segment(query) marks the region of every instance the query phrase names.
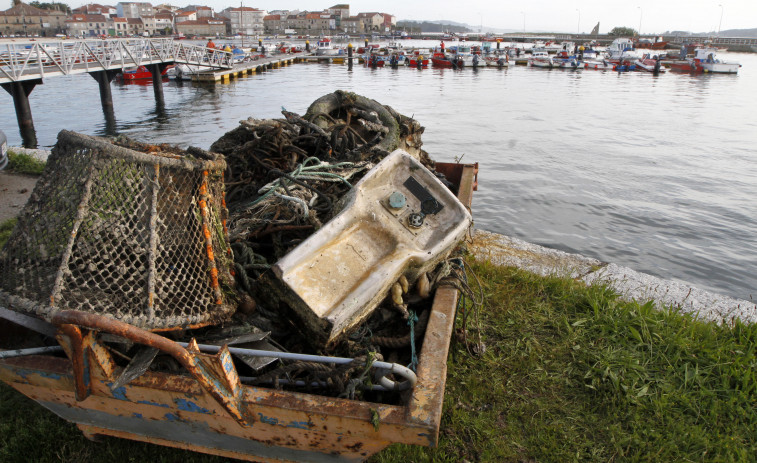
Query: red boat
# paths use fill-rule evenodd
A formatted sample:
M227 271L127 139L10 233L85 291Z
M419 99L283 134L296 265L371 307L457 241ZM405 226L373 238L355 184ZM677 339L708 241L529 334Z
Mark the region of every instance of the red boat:
M136 68L124 69L121 74L121 78L125 81L137 80L146 79L152 79L152 75L150 71L144 66L140 66ZM165 76L168 69L168 66L162 71L161 75Z
M634 43L634 48L651 49L658 50L666 48L668 42L663 40L663 37L655 37L654 40L647 38L641 38Z
M420 62L420 68L427 68L429 64L429 59L421 56L410 56L406 58L406 62L410 68L415 68L419 67L419 60Z
M453 68L453 63L445 53L437 52L432 55L431 61L434 67L449 68Z

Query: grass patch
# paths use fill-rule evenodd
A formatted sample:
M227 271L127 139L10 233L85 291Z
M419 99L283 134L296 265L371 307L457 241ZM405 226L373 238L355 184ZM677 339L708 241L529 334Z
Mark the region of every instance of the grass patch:
M376 456L372 462L417 461L541 461L752 461L757 452L757 361L755 354L757 326L738 323L730 327L699 321L689 315L655 310L652 305L623 302L607 288L586 287L569 279L544 278L525 272L478 262L473 267L485 285L486 302L481 314L482 338L487 348L483 356L469 356L461 345L454 346L450 363L439 449L427 449L396 445Z
M3 247L9 238L17 222L17 218L12 218L4 221L0 224L0 250Z
M730 327L699 321L691 316L621 301L608 288L586 287L569 279L546 278L480 261L472 266L484 284L485 303L480 313L481 338L486 348L482 355L471 355L461 341L452 344L439 445L433 449L395 444L372 458L371 462L426 462L703 461L753 461L757 448L757 362L756 351L757 327L738 323ZM98 444L87 441L71 426L4 385L0 389L0 461L227 461L194 453L114 439Z
M35 175L41 175L44 169L46 162L40 160L30 155L16 152L10 149L8 151L8 164L7 169L12 172L20 174Z

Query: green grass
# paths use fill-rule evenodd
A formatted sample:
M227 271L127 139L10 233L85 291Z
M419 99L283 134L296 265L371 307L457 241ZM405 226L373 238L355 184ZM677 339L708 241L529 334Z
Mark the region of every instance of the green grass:
M629 461L754 461L757 450L757 362L755 355L757 327L739 324L729 327L699 321L672 311L657 311L649 304L625 303L606 288L587 288L568 279L542 278L525 272L481 263L474 266L485 285L486 303L481 313L482 339L487 348L482 356L469 356L460 345L454 347L449 370L439 449L425 449L396 445L374 458L375 462L412 461Z
M8 166L6 167L8 171L20 174L35 175L41 175L46 163L35 158L27 154L18 153L10 149L8 151Z
M0 225L0 250L3 247L9 238L12 231L17 222L17 218L13 218L3 221Z
M395 444L373 458L372 462L428 462L705 461L754 461L757 450L757 363L756 351L757 327L738 323L730 327L703 322L672 311L657 311L649 304L625 303L605 287L588 288L569 279L543 278L525 272L477 262L472 267L484 283L485 303L480 312L481 340L485 348L482 355L471 354L459 335L451 350L439 447L432 449ZM98 445L85 440L72 425L65 423L4 385L0 390L0 461L225 461L205 456L111 438ZM468 317L468 343L477 340L475 316Z

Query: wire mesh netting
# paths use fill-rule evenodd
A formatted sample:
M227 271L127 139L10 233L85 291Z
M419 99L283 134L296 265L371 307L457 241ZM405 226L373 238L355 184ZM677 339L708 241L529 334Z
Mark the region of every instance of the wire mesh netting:
M59 136L47 166L6 245L0 253L0 301L14 309L48 319L59 310L72 309L104 314L145 329L162 330L200 326L221 321L233 312L235 304L229 301L224 286L234 286L230 271L233 260L226 235L223 175L226 163L215 155L198 150L183 153L131 142L116 143L63 130Z

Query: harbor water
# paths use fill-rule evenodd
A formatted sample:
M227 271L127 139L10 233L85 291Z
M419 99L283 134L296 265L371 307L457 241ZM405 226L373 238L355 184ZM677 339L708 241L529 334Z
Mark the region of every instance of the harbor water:
M31 92L30 102L40 145L50 147L62 128L99 136L115 131L143 141L206 147L245 118L278 118L282 108L302 114L314 99L340 88L371 97L424 124L423 146L435 160L479 162L481 169L473 207L475 227L618 264L661 277L689 282L703 289L748 300L757 292L757 55L721 53L721 58L743 63L738 75L652 74L637 72L551 70L512 65L509 69L370 69L360 65L297 64L216 85L168 82L164 84L165 107L156 107L151 83L112 83L116 125L105 124L96 81L87 75L49 78ZM5 93L0 114L0 128L6 132L10 145L21 145L11 98Z

